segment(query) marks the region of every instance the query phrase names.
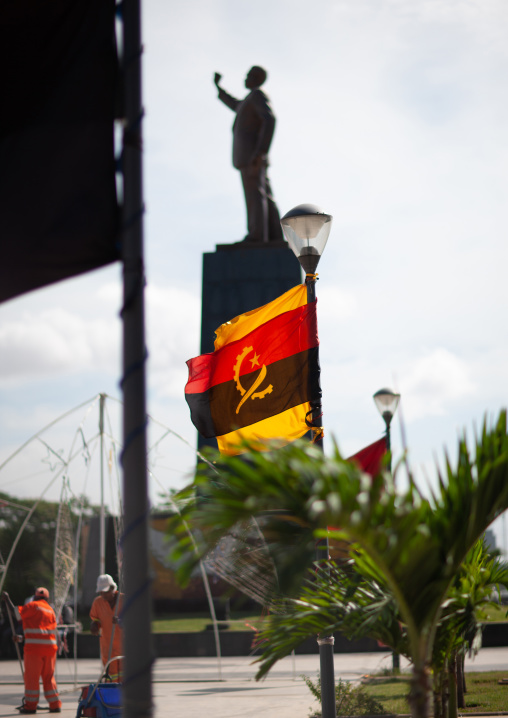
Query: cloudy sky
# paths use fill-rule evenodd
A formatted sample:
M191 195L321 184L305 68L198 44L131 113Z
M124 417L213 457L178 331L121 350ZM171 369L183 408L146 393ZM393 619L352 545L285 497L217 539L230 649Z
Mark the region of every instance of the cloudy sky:
M325 427L348 456L381 436L384 425L371 398L376 389L389 385L402 393L401 408L393 423L394 455L401 456L400 419L404 422L411 464L423 485L433 483L445 446L454 458L458 436L508 405L507 269L508 128L507 45L508 6L504 0L314 0L257 0L189 0L185 3L145 0L143 10L144 65L147 309L149 413L184 438L191 446L174 439L168 450L159 445L165 488L182 486L193 463L195 434L183 396L186 373L185 360L199 353L201 266L203 253L245 236L245 214L239 174L230 165L232 113L218 101L212 80L215 70L223 74L222 84L232 95L243 97L245 73L253 63L268 68L267 90L278 120L271 152L271 180L281 215L303 201L319 205L334 217L330 238L319 267L318 306ZM118 265L27 295L0 306L0 462L44 425L103 391L119 399L121 273ZM19 475L0 470L0 489L21 496L36 496L41 487L36 468ZM63 430L51 447L63 450ZM499 542L505 541L502 521L496 527Z

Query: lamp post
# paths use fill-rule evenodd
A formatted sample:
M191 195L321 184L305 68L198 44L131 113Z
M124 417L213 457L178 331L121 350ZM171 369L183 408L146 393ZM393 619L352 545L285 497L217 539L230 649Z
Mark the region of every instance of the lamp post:
M288 243L306 274L307 302L310 303L316 300L316 276L315 271L325 247L331 228L332 216L326 213L317 206L310 204L303 204L295 207L282 217L281 224L284 235ZM311 422L314 432L314 442L322 447L322 427L317 425L322 414L321 396L318 397L312 397L311 405L312 409Z
M390 389L384 388L377 391L373 396L376 406L385 422L386 430L386 448L389 455L389 459L388 468L391 474L392 469L391 452L391 442L390 427L392 419L397 409L400 398L400 394L394 392ZM394 651L392 653L392 666L393 670L400 670L400 655Z
M332 217L313 204L301 204L289 211L280 221L284 235L306 274L307 302L311 304L316 298L316 276L315 271L325 247L331 227ZM334 637L319 635L317 639L319 647L321 687L322 718L336 718L334 666L333 649ZM323 448L323 432L321 424L322 409L321 394L311 399L311 409L310 422L314 436L314 443ZM329 559L329 550L328 539L323 539L316 547L316 558L318 562Z
M384 388L376 392L373 396L374 402L385 422L386 428L386 446L389 454L391 451L390 427L391 421L397 409L400 398L400 394L394 392L390 389ZM389 469L391 473L391 454L389 460Z

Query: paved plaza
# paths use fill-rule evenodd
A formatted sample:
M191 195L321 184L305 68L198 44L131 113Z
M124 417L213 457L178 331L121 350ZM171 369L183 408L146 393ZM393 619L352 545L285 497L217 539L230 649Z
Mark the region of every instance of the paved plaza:
M194 715L215 718L305 718L317 705L301 677L302 673L314 679L319 669L319 655L299 655L288 657L276 664L264 681L256 682L254 678L256 668L249 657L224 657L220 663L214 658L157 658L153 672L153 694L156 718L167 716L183 718ZM62 718L75 718L81 686L97 682L101 668L98 659L58 660L57 676L62 703ZM343 653L334 655L336 679L356 681L366 674L372 673L391 667L391 655L382 653L365 653L347 654ZM16 706L20 706L23 690L19 661L0 661L0 716L19 716ZM466 659L466 670L506 670L508 675L508 648L487 648L482 650L474 660ZM402 669L408 666L402 658ZM50 715L41 708L39 713ZM46 705L43 697L40 705Z

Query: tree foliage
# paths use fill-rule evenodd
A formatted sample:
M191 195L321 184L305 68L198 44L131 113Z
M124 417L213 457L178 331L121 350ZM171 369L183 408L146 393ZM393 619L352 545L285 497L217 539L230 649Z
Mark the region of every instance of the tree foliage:
M40 585L52 586L55 530L59 504L41 501L32 515L19 540L5 579L4 587L11 595L14 601L22 602L28 596L33 595L34 589ZM34 500L14 499L6 494L0 493L1 510L0 531L0 550L5 561L6 560L29 510L34 505Z
M445 599L467 554L493 520L508 508L508 442L505 411L492 427L485 421L472 456L464 438L459 441L457 465L453 467L447 456L444 475L439 475L438 489L428 498L423 496L410 474L408 489L403 493L396 493L391 475L382 473L372 479L343 458L336 445L330 457L324 456L320 450L303 442L296 442L276 451L263 453L252 450L240 457L215 456L216 472L207 464L200 464L194 484L181 494L182 513L171 521L170 530L180 541L175 554L181 563L180 576L185 582L196 562L239 522L246 522L254 517L259 520L278 572L282 590L291 596L301 588L307 570L314 560L316 539L326 536L350 541L361 546L362 572L367 572L371 581L387 588L393 598L407 634L408 651L414 666L411 699L412 715L419 718L427 713L428 670ZM186 525L198 530L197 551L187 532Z
M32 595L37 586L44 585L51 589L53 585L54 565L55 535L59 504L55 502L39 501L18 541L4 581L4 589L12 596L13 600L22 603L25 598ZM6 561L27 515L36 502L32 499L18 499L0 491L0 552L5 562ZM71 516L76 528L78 521L78 499L72 499ZM85 509L88 513L96 511L96 507L91 507L87 501Z

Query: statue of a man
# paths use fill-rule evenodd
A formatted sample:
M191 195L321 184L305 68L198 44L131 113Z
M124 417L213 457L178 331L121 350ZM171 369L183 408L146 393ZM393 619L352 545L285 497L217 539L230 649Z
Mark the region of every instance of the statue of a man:
M251 92L242 100L236 99L223 90L219 84L222 76L216 72L214 79L219 99L237 114L233 126L233 165L241 174L246 204L248 233L243 241L262 243L272 241L279 241L283 239L278 209L274 201L267 173L268 161L268 154L275 127L275 119L268 97L261 88L267 77L266 70L254 65L249 71L245 79L245 86Z

